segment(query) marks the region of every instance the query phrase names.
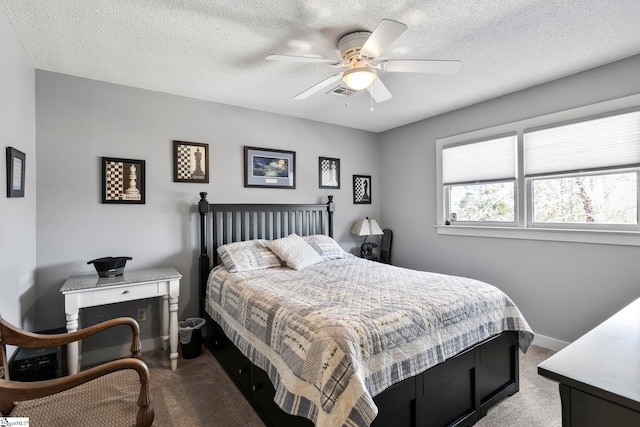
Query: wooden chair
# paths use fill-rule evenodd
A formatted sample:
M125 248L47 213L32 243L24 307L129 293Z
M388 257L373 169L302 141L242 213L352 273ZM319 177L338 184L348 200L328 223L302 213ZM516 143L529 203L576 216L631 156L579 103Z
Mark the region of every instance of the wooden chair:
M16 407L16 403L45 397L58 393L64 394L68 390L93 380L100 381L108 374L123 370L133 369L138 373L140 385L140 392L137 401L138 410L136 420L136 427L148 427L152 425L154 418L154 412L151 406L150 380L149 371L146 364L141 360L141 349L138 324L134 319L125 317L109 320L86 328L76 332L50 335L35 334L18 329L0 317L0 352L5 378L0 378L0 415L8 416L11 411ZM9 377L9 367L6 355L6 345L10 345L31 348L57 347L86 338L97 333L119 325L130 325L133 335L130 357L112 361L81 371L76 374L54 379L30 382L11 381ZM82 411L83 407L76 410Z
M391 255L392 241L393 235L392 230L388 229L383 229L383 236L381 242L379 254L379 261L387 264L391 264Z

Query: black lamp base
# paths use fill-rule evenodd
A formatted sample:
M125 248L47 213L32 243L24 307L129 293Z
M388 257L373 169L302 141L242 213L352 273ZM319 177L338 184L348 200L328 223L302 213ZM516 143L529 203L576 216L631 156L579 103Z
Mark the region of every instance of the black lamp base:
M372 242L363 242L361 246L361 258L370 259L375 259L375 257L373 254L373 249L377 247L377 244Z

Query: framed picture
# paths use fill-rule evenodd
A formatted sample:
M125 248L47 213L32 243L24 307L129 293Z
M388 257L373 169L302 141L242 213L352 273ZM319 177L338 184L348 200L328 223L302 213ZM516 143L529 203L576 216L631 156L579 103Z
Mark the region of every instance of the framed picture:
M371 186L371 176L359 175L353 175L353 204L371 204L371 195L372 191Z
M335 158L319 157L319 188L327 188L340 189L340 159Z
M209 183L209 155L208 144L202 143L187 142L181 141L174 141L174 182Z
M244 187L262 187L295 189L295 164L296 152L290 151L278 150L245 146L244 156L245 178Z
M102 203L145 204L145 160L139 160L102 157Z
M12 147L6 147L6 160L7 182L7 197L24 197L25 177L26 154Z

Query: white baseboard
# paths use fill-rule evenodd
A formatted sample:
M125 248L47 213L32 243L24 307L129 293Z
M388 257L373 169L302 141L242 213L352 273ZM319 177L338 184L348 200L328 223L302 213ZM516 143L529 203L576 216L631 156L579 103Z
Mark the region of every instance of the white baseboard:
M128 356L130 355L130 343L125 343L125 344L88 351L82 351L81 358L82 367L84 367ZM161 348L161 337L156 338L151 338L141 341L142 353L156 348Z
M534 337L533 344L542 347L555 351L559 351L566 347L570 343L563 341L553 338L537 334Z

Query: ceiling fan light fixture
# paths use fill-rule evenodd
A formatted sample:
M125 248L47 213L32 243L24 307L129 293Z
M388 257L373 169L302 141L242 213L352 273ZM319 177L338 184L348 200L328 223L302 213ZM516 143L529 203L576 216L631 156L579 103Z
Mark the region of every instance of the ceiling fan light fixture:
M343 74L342 79L345 85L350 89L356 91L362 90L368 88L373 82L377 77L375 70L368 68L360 67L356 67L346 70Z

